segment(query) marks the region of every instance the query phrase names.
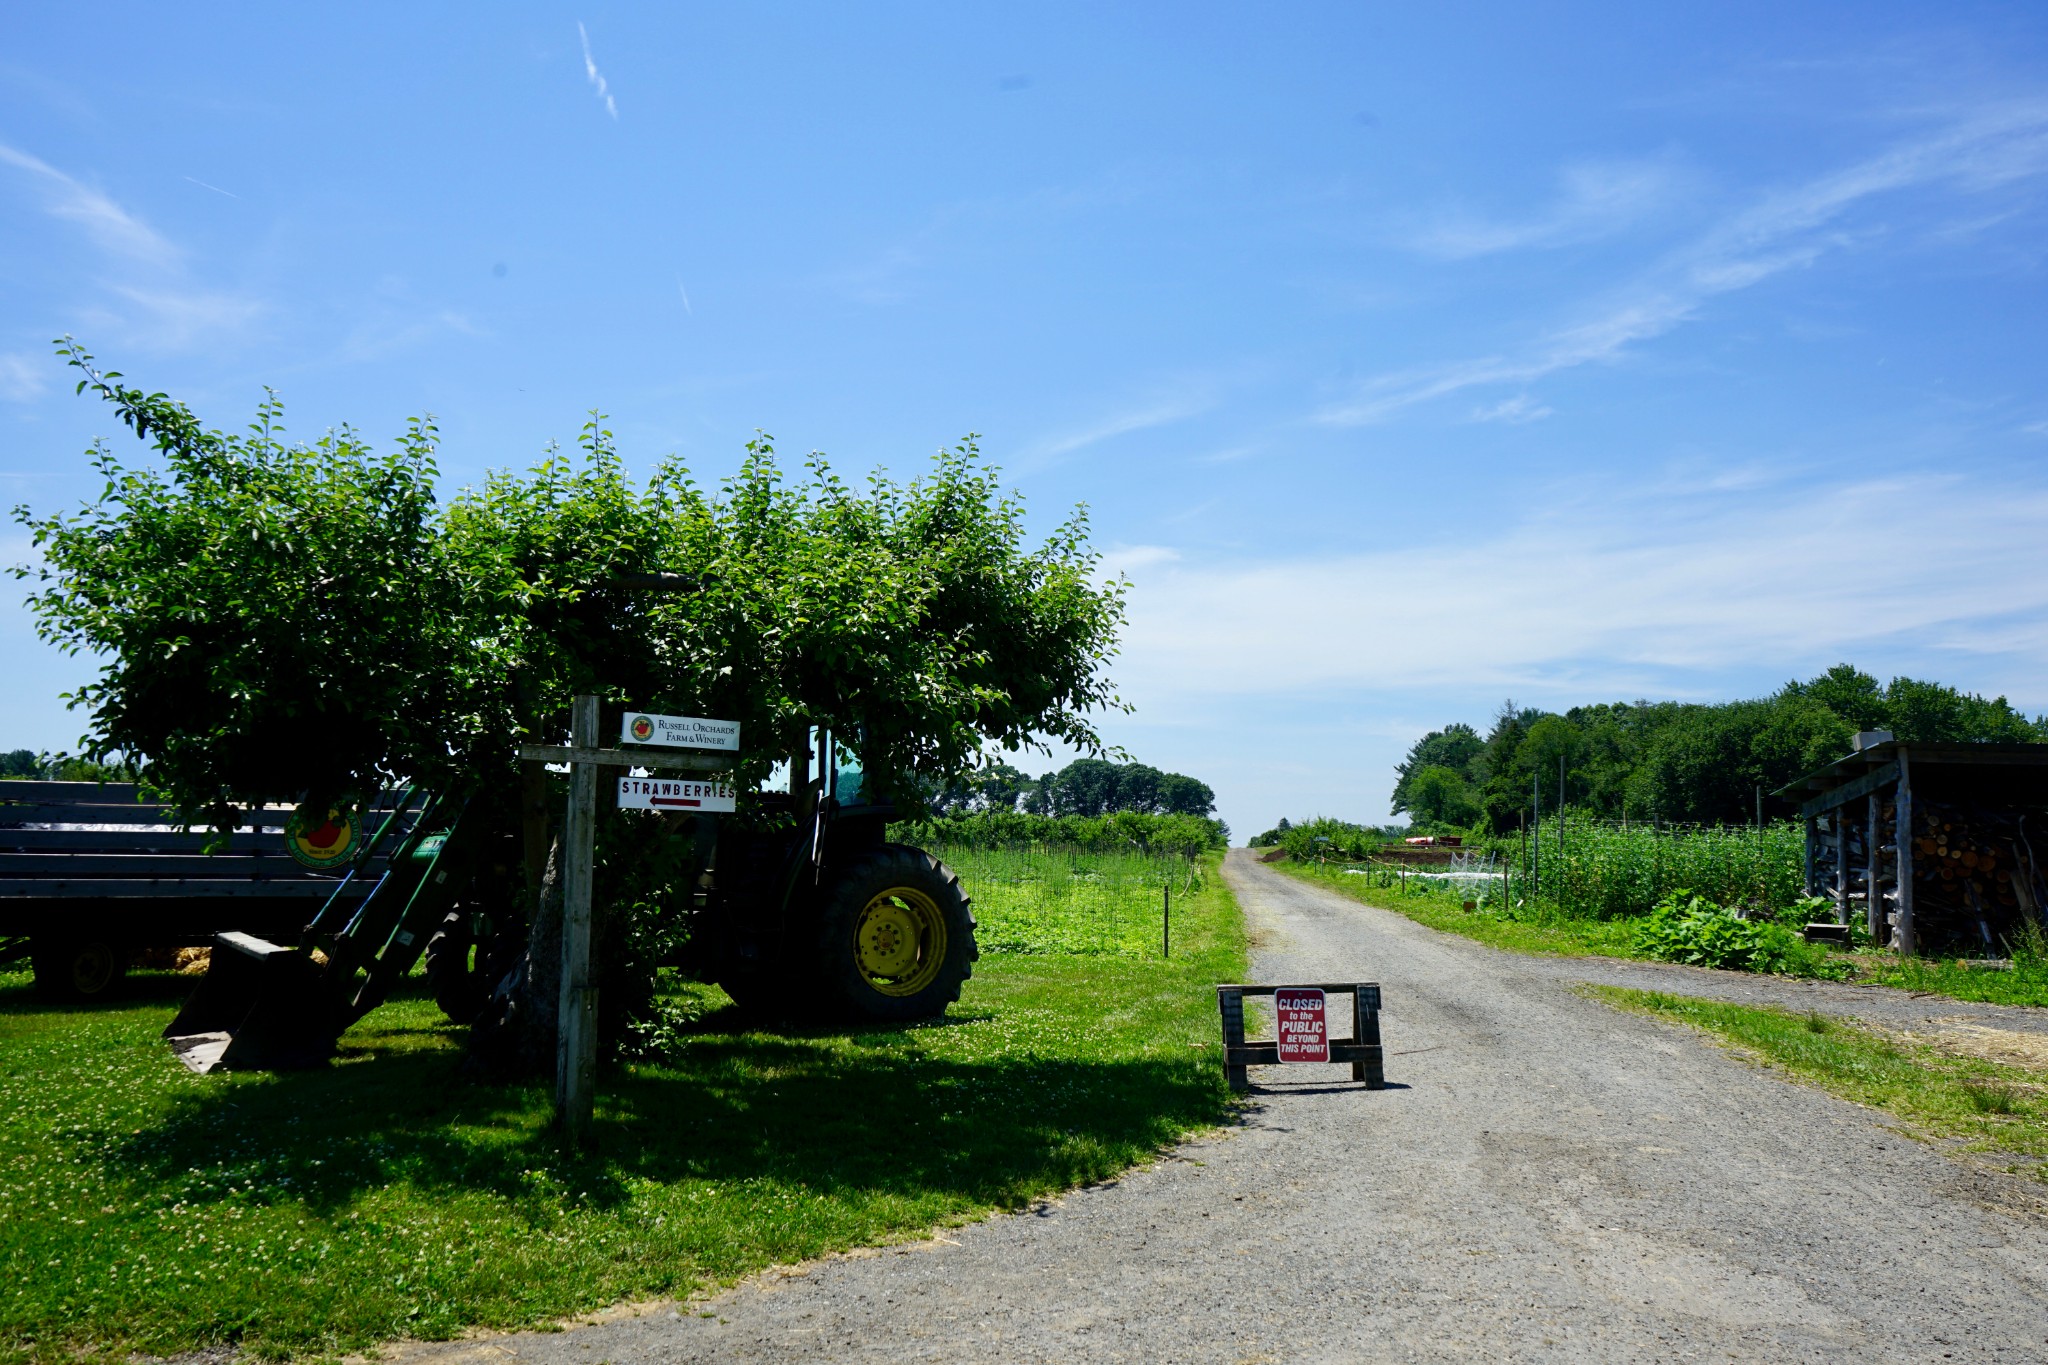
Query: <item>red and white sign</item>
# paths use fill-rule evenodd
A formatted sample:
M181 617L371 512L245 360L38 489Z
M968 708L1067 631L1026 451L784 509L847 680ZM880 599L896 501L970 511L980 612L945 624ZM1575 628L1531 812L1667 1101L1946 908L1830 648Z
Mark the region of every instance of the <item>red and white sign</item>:
M1321 1063L1330 1061L1325 994L1321 988L1280 988L1274 992L1279 1063Z
M702 780L630 777L621 777L618 783L618 808L692 812L733 812L736 808L734 789L724 783Z

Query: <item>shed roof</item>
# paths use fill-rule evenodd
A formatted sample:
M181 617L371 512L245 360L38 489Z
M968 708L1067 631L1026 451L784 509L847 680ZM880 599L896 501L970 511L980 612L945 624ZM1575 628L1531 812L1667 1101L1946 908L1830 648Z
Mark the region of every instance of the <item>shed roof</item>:
M1950 796L1965 794L1987 804L2048 804L2048 744L1940 743L1890 740L1853 752L1780 788L1773 795L1800 803L1802 815L1809 815L1896 782L1902 754L1914 788L1932 788L1931 794Z

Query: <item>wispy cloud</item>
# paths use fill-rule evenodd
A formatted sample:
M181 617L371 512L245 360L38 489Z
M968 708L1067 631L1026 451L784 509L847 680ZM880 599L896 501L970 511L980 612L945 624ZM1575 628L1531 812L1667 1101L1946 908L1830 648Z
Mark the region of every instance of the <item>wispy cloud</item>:
M1788 496L1778 488L1706 498L1652 484L1538 510L1499 538L1319 558L1221 564L1154 556L1129 562L1136 582L1118 682L1162 695L1191 690L1223 695L1304 695L1339 689L1460 688L1538 694L1566 680L1583 692L1620 696L1649 680L1742 667L1785 669L1893 648L1965 652L2040 677L2048 660L2048 484L1920 474L1829 486L1825 497ZM1324 628L1332 602L1373 602L1373 630L1347 633Z
M1188 394L1146 403L1120 411L1085 427L1042 441L1028 450L1024 462L1026 468L1043 466L1083 449L1133 432L1169 425L1210 410L1215 401L1206 395Z
M40 358L16 353L0 354L0 399L18 402L30 401L41 395L47 387L47 363Z
M616 121L618 117L616 103L608 88L608 83L595 64L589 39L584 25L579 21L577 25L582 48L585 71L589 82L611 117Z
M99 292L93 301L67 305L67 312L96 335L147 350L176 351L244 331L267 310L259 299L196 282L183 251L111 197L29 153L0 143L0 165L22 171L50 217L75 226L105 257L104 275L93 283ZM0 376L0 391L20 399L31 383L17 375L10 380Z
M101 249L127 258L157 265L172 265L181 255L172 244L105 194L86 185L36 157L0 143L0 163L27 173L41 192L44 209L50 216L79 225Z
M1491 406L1474 410L1471 421L1519 425L1537 421L1552 415L1555 410L1522 393Z
M1441 217L1405 238L1405 245L1424 254L1444 259L1463 259L1519 249L1557 247L1597 239L1629 227L1669 204L1682 188L1683 179L1668 161L1583 163L1564 169L1557 199L1534 216L1517 221L1485 221L1460 215Z
M202 188L232 199L240 200L240 196L188 175L183 177L188 182Z
M1344 426L1378 423L1398 411L1475 387L1527 383L1566 369L1618 359L1631 347L1662 335L1693 318L1706 301L1808 265L1856 240L1840 222L1850 210L1878 196L1937 183L1974 194L2038 177L2048 170L2048 100L2027 98L1983 110L1927 136L1901 143L1869 159L1763 197L1711 227L1612 295L1585 320L1540 334L1520 350L1376 376L1359 386L1351 397L1316 414L1321 422Z

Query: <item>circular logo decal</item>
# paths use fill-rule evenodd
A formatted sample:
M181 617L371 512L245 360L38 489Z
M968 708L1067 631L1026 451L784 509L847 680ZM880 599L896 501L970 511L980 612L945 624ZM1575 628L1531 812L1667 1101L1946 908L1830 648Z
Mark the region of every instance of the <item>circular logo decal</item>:
M360 832L360 820L332 806L322 816L309 807L301 807L286 822L285 833L286 846L292 857L303 866L317 870L333 868L347 863L357 850Z
M653 736L654 730L653 722L648 716L636 716L631 726L631 735L637 741L645 742Z

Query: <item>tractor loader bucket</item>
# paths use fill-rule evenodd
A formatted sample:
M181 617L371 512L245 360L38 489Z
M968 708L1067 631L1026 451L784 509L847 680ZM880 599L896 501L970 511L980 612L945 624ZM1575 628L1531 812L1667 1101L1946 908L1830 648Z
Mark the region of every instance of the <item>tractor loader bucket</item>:
M209 968L190 1000L162 1034L188 1069L202 1074L218 1069L294 1069L320 1066L332 1056L343 1024L319 965L297 951L239 932L216 934Z

